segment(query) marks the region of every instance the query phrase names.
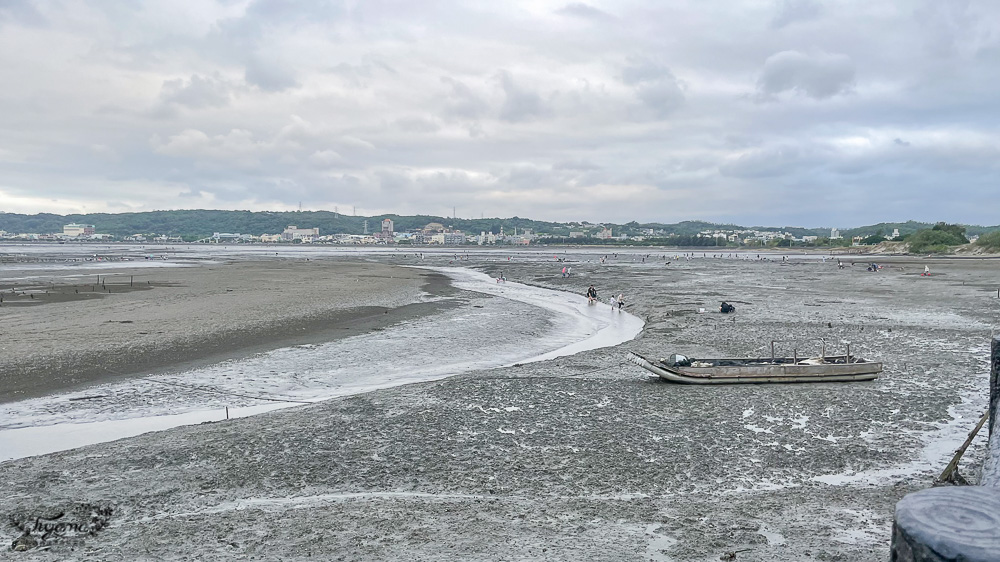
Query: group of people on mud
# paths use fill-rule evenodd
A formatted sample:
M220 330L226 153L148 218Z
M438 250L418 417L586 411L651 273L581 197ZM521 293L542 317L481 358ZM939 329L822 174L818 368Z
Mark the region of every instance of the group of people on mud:
M625 305L624 293L619 293L617 296L612 298L610 303L613 311L615 310L622 311ZM597 291L594 285L590 285L587 291L586 295L588 299L588 304L593 305L600 301L599 299Z

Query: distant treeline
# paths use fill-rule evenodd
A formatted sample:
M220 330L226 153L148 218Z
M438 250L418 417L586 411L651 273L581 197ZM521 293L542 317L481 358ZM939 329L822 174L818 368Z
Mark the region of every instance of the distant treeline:
M214 232L258 235L280 233L291 224L303 228L319 228L321 234L362 234L367 220L368 232L380 231L383 218L392 218L396 232L411 231L435 223L470 234L483 232L513 234L529 229L536 234L546 234L559 238L553 242L572 244L620 244L617 240L602 240L591 237L603 227L611 228L614 235L645 236L646 241L628 241L632 244L694 246L726 245L717 239L696 236L699 232L707 230L753 230L787 232L797 237L817 236L829 245L830 228L776 227L745 227L733 224L720 224L701 221L685 221L674 223L639 223L635 221L623 224L604 223L600 225L583 222L562 223L530 220L518 217L469 219L425 215L407 216L394 215L356 216L326 211L265 212L210 210L174 210L133 213L101 213L61 215L44 213L32 215L0 213L0 229L12 233L60 233L66 223L94 224L97 232L122 237L136 234L178 236L186 240L195 240L211 236ZM901 236L932 228L935 224L910 221L902 223L886 223L841 230L841 235L848 239L855 236L882 236L898 229ZM977 235L1000 230L1000 226L985 227L972 225L964 227L966 236ZM592 236L582 237L569 237L572 232L583 232Z
M369 217L348 215L327 211L270 212L205 210L176 210L115 214L103 213L63 215L49 214L26 215L0 212L0 230L15 233L59 233L67 223L94 224L97 232L122 237L138 234L154 234L181 237L189 241L204 238L216 232L258 235L280 233L290 225L306 228L320 228L320 235L335 234L362 234L367 220L368 232L380 231L382 218L393 219L395 231L402 232L421 228L430 223L439 223L446 227L472 233L486 232L499 232L502 226L507 234L530 227L534 232L557 230L564 227L560 224L519 218L495 219L454 219L436 216L415 216L381 215Z

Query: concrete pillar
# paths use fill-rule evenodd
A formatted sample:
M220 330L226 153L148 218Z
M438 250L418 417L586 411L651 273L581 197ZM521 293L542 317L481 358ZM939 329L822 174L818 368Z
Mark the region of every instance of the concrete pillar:
M976 486L958 487L949 486L927 489L909 494L896 504L890 562L1000 562L1000 489Z

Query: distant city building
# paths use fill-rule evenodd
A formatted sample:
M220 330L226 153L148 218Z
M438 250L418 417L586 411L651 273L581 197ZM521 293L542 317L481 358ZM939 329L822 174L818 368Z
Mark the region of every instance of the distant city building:
M91 225L71 223L63 226L63 235L72 237L87 236L93 235L95 232L95 226Z
M830 239L833 240L837 240L842 238L840 231L836 228L832 228L831 230Z
M894 240L899 238L900 236L899 229L894 227L891 237L889 237L889 239Z
M282 233L282 239L287 241L300 240L304 242L311 242L314 238L319 236L319 228L315 228L301 229L294 225L289 225Z
M570 238L581 238L586 236L586 233L582 231L572 231L568 234Z
M595 235L596 238L601 239L610 239L613 237L611 228L602 228L602 230Z
M436 234L430 237L430 242L432 243L444 245L460 245L465 243L465 235L460 232L456 231L454 232L444 232Z
M394 242L395 238L393 228L393 220L386 218L382 220L381 227L381 232L379 232L374 235L379 241L387 243Z
M429 236L444 231L445 227L440 223L432 222L424 226L422 232L425 236Z
M260 236L261 243L275 243L280 242L284 239L281 234L264 234Z

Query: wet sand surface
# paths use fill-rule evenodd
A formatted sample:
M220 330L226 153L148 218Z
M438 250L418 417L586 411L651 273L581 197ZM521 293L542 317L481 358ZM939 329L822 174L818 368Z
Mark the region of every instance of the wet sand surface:
M930 485L987 405L989 337L998 322L997 262L972 260L931 262L932 277L920 277L925 261L878 258L885 266L880 273L867 273L860 258L838 270L835 260L755 261L645 257L645 253L610 255L603 265L596 251L477 256L461 264L493 274L500 268L510 280L581 293L593 282L605 298L623 291L630 311L647 319L646 330L633 342L563 358L372 392L243 419L186 427L0 465L4 516L15 520L106 505L114 509L107 527L77 543L55 544L50 552L0 553L0 559L181 560L265 559L420 560L715 560L732 551L739 560L886 560L894 503L907 493ZM871 383L699 387L670 385L623 360L628 350L660 358L676 351L695 357L767 355L773 339L780 351L816 355L824 339L829 353L850 341L853 354L886 364L882 378ZM968 452L962 473L973 480L984 450L981 437ZM716 312L722 300L737 304L734 316ZM558 272L568 263L574 275L563 279Z
M414 302L421 293L438 294L449 289L446 277L429 272L337 260L274 259L262 261L235 261L190 267L136 270L120 269L102 275L100 271L68 277L50 273L41 278L0 284L0 294L8 295L1 305L3 325L0 329L0 403L156 372L181 370L291 345L320 342L364 332L432 312L440 304Z

